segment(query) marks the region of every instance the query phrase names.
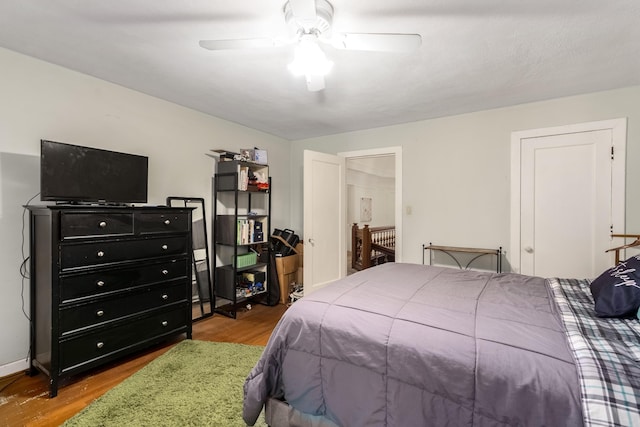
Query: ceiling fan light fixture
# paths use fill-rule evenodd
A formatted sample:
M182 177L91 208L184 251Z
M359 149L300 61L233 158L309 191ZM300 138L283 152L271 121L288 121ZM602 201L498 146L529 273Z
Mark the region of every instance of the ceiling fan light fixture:
M226 39L200 40L200 46L208 50L245 49L267 48L297 43L294 60L287 66L292 74L305 77L308 91L319 91L325 89L325 76L332 70L333 62L329 61L318 43L333 44L334 48L348 50L406 53L413 52L421 46L422 39L420 34L391 33L336 33L332 31L332 23L334 10L329 0L287 0L282 10L286 22L294 37L285 39L256 38L252 39Z
M289 70L296 76L309 75L319 75L323 76L328 74L331 70L333 65L332 61L328 60L325 54L318 44L316 36L310 34L301 36L299 45L296 47L294 59L288 66Z
M315 30L322 34L330 31L334 11L332 5L326 0L290 0L285 3L283 11L285 16L285 20L293 31L297 32L301 29L304 31Z

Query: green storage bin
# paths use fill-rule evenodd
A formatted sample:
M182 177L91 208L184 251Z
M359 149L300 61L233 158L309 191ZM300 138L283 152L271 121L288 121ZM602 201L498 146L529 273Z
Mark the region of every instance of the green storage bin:
M256 264L257 262L257 254L254 252L250 252L245 254L237 255L234 265L237 268L241 268L251 266Z

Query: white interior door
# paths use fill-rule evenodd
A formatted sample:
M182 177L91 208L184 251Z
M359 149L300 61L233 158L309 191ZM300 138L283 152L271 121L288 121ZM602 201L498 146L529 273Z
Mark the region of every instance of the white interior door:
M346 275L346 240L344 232L346 211L345 158L338 156L304 150L304 225L303 229L304 243L304 268L303 272L304 294L306 295L323 286Z
M611 245L611 233L624 228L624 141L616 141L611 121L607 121L607 126L602 126L602 122L558 128L518 133L514 140L519 152L519 180L512 177L519 182L519 218L514 218L519 224L519 245L511 245L515 255L511 261L519 259L520 273L545 277L594 278L607 268L613 265L613 255L605 252Z

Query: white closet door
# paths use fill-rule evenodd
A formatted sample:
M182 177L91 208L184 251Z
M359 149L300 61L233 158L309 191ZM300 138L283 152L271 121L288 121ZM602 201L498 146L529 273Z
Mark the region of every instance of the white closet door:
M548 132L536 131L533 136L522 132L516 140L520 152L519 197L519 216L513 215L514 220L519 222L519 245L511 248L516 253L514 258L520 261L520 273L545 277L594 278L607 268L613 265L613 254L604 252L612 246L611 233L624 229L624 172L614 171L614 165L624 168L624 142L614 155L622 157L616 163L612 157L615 130L611 127L596 126L581 130L574 125L567 128L554 128Z

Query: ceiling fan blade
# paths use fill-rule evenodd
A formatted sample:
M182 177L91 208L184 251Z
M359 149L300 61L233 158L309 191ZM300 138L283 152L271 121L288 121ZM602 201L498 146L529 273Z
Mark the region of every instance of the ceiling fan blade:
M199 45L203 48L210 50L219 50L242 49L253 49L270 48L284 45L287 43L283 40L268 38L257 38L253 39L237 39L215 40L203 40L199 41Z
M289 4L293 18L297 21L304 27L306 27L314 24L316 20L316 0L289 0Z
M308 90L312 92L322 91L325 87L325 80L323 75L319 74L309 74L305 76Z
M334 34L331 43L335 48L351 50L375 51L398 52L411 52L420 47L422 39L419 34L374 33L343 33L339 34Z

